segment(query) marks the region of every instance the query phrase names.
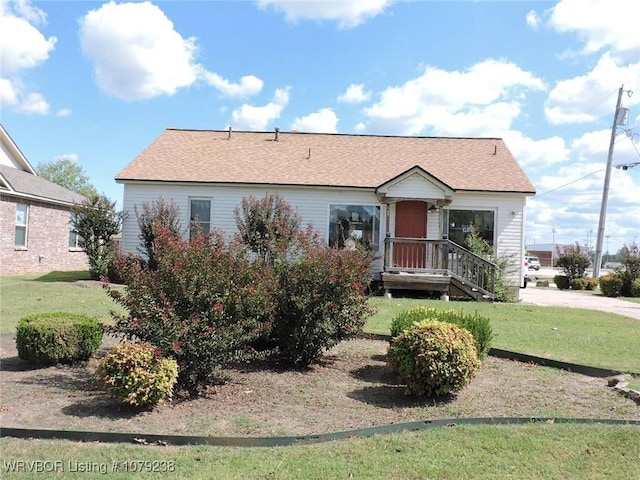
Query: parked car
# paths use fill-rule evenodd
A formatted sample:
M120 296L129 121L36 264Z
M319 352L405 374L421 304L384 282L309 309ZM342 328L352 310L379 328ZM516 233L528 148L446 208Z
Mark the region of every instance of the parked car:
M528 269L539 270L541 267L540 262L538 257L534 256L526 256L525 259L528 264L527 267Z

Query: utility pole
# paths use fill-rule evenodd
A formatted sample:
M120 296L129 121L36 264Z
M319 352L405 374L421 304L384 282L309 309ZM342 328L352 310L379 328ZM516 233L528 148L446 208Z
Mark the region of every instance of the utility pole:
M605 227L607 206L614 149L615 139L617 131L617 127L624 122L624 118L620 118L621 108L621 101L624 88L623 84L619 89L612 127L605 174L602 199L596 245L596 251L593 272L593 278L599 277L602 260L602 251ZM627 91L630 96L632 92Z

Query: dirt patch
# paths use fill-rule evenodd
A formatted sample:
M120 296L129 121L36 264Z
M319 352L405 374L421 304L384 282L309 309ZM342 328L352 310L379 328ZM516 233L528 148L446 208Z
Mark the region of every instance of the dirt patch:
M495 416L542 416L631 419L640 420L640 408L607 388L605 380L507 360L489 357L472 383L456 396L422 399L404 396L402 387L386 366L385 358L387 343L379 340L361 339L342 343L326 354L321 364L303 372L287 371L274 364L247 364L227 370L232 379L228 384L214 388L208 396L192 400L176 400L162 404L151 411L139 412L119 405L96 387L91 376L97 360L78 366L57 366L45 368L31 368L17 357L14 337L5 335L0 338L0 424L4 427L139 433L229 436L265 436L314 434L426 419ZM107 338L99 354L115 342Z

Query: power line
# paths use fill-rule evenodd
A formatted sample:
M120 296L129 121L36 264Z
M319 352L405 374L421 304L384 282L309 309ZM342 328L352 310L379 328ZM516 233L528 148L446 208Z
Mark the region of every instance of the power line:
M604 171L603 169L599 169L575 180L548 191L534 196L536 199L548 194L556 191L566 187L577 182L595 174Z

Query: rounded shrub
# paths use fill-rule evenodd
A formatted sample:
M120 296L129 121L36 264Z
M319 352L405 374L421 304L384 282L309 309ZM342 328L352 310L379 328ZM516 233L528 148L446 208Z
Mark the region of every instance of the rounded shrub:
M103 329L97 319L85 315L63 312L55 312L53 313L42 313L24 317L18 322L16 336L16 344L19 358L33 364L46 364L69 363L87 360L94 354L102 343Z
M405 393L412 395L437 396L457 392L466 386L475 375L480 365L473 337L467 330L449 323L429 319L420 322L405 330L393 339L388 351L388 363L398 374L400 381L405 383Z
M586 290L593 290L597 289L599 283L597 278L594 278L590 277L584 279L586 283L586 287L585 285Z
M110 352L100 363L94 376L104 385L106 391L119 402L138 407L152 406L157 404L164 399L172 396L173 388L176 383L178 375L177 363L174 359L162 357L161 353L154 347L147 343L136 343L126 342L113 348Z
M602 276L599 280L600 288L603 294L608 297L619 297L622 293L624 283L624 279L620 273L610 273Z
M631 289L631 296L634 297L640 297L640 277L638 277L632 282Z
M561 290L569 289L570 285L570 281L568 277L564 275L556 275L553 277L553 281L557 288Z
M487 355L490 349L491 340L493 339L493 333L490 323L489 318L478 315L477 312L470 314L452 310L438 310L434 308L420 305L408 309L402 310L392 321L390 331L392 338L398 336L405 330L417 323L423 320L428 319L436 320L453 324L468 330L474 338L477 352L479 359L483 360Z
M582 278L575 278L570 281L570 283L571 289L576 290L585 290L587 285L587 283L586 279Z

